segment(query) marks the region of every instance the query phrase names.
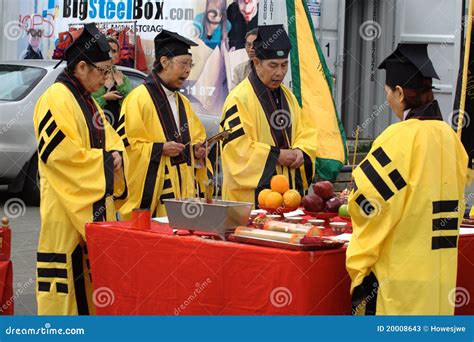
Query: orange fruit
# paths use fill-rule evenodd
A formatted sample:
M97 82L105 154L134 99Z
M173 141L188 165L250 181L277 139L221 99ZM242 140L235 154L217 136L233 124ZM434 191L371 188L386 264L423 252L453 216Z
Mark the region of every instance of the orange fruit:
M301 202L301 195L295 190L289 190L284 193L283 198L283 203L286 208L295 209L296 209L300 206Z
M279 208L282 204L283 203L283 199L282 195L278 192L272 191L266 195L265 202L265 207L269 208L270 209L275 209Z
M261 191L260 192L258 196L258 202L259 206L265 206L265 199L268 194L272 192L273 191L269 189L265 189Z
M289 190L289 182L285 175L277 175L272 177L270 185L272 190L281 193L279 194L284 194L285 192Z

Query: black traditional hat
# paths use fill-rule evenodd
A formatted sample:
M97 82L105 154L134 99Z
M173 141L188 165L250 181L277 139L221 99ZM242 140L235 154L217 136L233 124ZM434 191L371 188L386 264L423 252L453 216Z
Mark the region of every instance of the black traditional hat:
M423 82L426 79L439 78L428 55L427 48L427 44L408 44L404 43L398 45L396 50L391 54L379 65L378 69L386 69L386 84L391 87L400 86L403 88L420 89L424 87Z
M186 54L191 55L191 46L198 46L198 44L182 36L177 33L165 30L163 30L154 38L155 48L155 57L157 61L161 56L173 57Z
M255 53L257 58L265 60L266 59L283 59L288 58L288 55L291 49L291 43L287 33L282 24L276 25L258 26L258 34L253 44L254 44Z
M94 23L84 24L84 29L80 35L65 51L65 59L69 65L82 60L93 63L105 61L112 59L109 44L104 34L99 31Z

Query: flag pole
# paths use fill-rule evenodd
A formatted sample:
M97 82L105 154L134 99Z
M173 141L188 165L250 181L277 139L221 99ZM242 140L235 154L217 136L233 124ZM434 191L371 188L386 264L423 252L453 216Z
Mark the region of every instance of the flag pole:
M461 138L463 124L465 111L465 107L467 88L469 59L471 42L472 22L473 0L469 0L468 12L467 19L467 27L465 43L464 56L463 69L462 80L461 93L459 113L457 127L457 133L459 138Z

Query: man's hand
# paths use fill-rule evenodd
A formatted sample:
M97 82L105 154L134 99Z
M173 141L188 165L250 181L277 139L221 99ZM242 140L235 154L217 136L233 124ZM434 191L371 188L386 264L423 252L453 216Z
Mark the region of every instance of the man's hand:
M290 168L295 169L299 168L303 163L304 161L304 157L303 152L299 149L295 149L292 151L294 151L296 158L294 162L290 165Z
M112 152L112 154L114 165L114 172L118 172L121 169L122 165L122 158L120 154L121 153L114 151L116 152Z
M295 161L296 159L296 155L294 151L294 150L285 149L281 149L280 152L279 158L278 159L278 163L279 165L288 166L292 165Z
M172 142L168 142L164 143L163 150L163 155L171 157L175 157L179 155L184 150L185 146L185 145L171 141Z
M124 97L117 91L110 91L103 95L103 96L106 101L120 100Z
M206 157L206 150L205 145L201 142L199 142L194 145L194 153L195 159L202 159Z

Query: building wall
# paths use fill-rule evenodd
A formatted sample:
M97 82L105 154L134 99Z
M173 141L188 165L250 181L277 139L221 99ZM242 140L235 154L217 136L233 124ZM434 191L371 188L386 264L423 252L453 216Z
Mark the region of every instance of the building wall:
M363 1L346 0L346 19L345 42L343 99L341 109L344 123L350 137L353 134L357 125L361 126L361 138L373 139L390 124L397 120L386 104L383 90L385 71L376 70L379 64L400 42L415 43L428 43L428 52L441 79L433 81L438 90L434 90L435 96L438 100L445 120L449 121L452 108L459 64L462 15L462 0L419 0L415 1L405 0L388 1L374 0Z

